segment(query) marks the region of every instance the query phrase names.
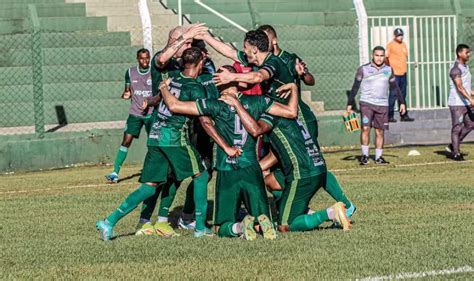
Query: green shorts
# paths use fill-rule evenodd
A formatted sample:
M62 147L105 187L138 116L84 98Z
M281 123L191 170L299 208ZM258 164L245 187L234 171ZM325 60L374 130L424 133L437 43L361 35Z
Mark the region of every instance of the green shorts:
M256 218L260 215L264 214L270 217L268 201L265 188L263 176L259 164L232 171L217 171L216 186L214 205L214 225L221 225L227 222L237 222L238 214L242 201L250 214Z
M132 115L130 114L126 122L125 129L124 127L124 132L125 134L129 134L136 138L139 138L140 133L143 126L144 126L147 134L149 133L152 121L151 120L151 115L144 117Z
M166 147L148 146L148 151L144 163L141 176L139 181L143 183L148 182L166 182L168 175L168 171L171 167L172 174L173 173L178 181L188 178L204 171L205 167L198 152L192 146L170 147Z
M306 213L309 204L315 193L325 184L326 178L326 173L323 174L306 178L289 181L286 182L285 187L283 191L278 210L278 225L290 225L295 218Z

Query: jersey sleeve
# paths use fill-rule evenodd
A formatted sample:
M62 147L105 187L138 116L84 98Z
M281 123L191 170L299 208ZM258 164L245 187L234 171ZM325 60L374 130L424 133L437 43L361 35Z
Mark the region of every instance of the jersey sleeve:
M278 71L278 67L279 67L276 62L276 61L269 59L271 60L268 60L263 64L261 68L269 73L269 77L271 78L277 75Z
M193 100L202 99L206 98L206 92L205 87L200 84L198 84L194 87L192 87L191 98Z
M212 99L202 98L204 99L200 99L196 100L196 106L200 115L205 115L210 116L214 118L218 116L222 111L223 103L220 102L216 99Z
M260 116L259 121L261 120L262 121L266 123L272 127L272 128L275 127L279 119L279 117L276 117L272 115L265 113Z
M125 85L129 85L131 84L130 73L130 69L128 69L125 74L124 81L125 79Z
M357 69L356 73L355 78L356 81L361 82L363 79L363 66L361 66Z
M244 66L249 66L249 64L246 54L242 51L238 50L240 51L237 51L237 57L240 63Z
M457 63L450 71L450 77L453 81L457 79L461 79L462 73L460 69L457 65Z

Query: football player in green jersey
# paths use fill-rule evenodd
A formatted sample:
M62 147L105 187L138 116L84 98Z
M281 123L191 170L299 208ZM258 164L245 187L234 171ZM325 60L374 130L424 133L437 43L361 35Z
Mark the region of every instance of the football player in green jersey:
M195 189L196 221L195 237L211 236L212 232L205 225L207 206L207 186L208 176L199 155L191 145L187 133L187 126L191 119L184 115L173 115L162 101L158 107L158 112L148 138L148 150L143 167L140 179L141 184L139 188L130 194L120 206L105 219L97 222L96 226L99 231L101 239L110 240L113 236L113 228L117 222L134 209L142 202L155 194L157 186L162 187L168 181L168 169L171 168L178 182L187 177L193 177ZM170 90L181 100L195 100L204 96L204 90L202 86L196 79L202 68L203 62L202 54L199 49L191 48L183 52L182 58L185 69L174 74ZM213 136L218 144L222 145L217 137ZM228 150L238 151L235 147Z
M352 224L347 217L344 203L338 202L331 207L311 214L307 214L307 207L317 190L326 184L328 175L326 165L318 146L317 141L313 139L306 125L301 119L303 113L299 112L298 118L294 120L269 116L266 120L255 120L238 99L230 96L222 96L221 99L229 105L235 108L245 129L254 137L267 133L274 152L281 166L285 178L284 187L278 205L278 227L281 232L294 231L303 231L312 230L325 221L331 220L341 224L344 230L349 230Z
M219 145L216 156L216 169L218 173L216 183L215 216L214 223L219 226L218 231L219 236L228 237L235 237L241 235L248 240L256 239L256 234L254 226L256 216L265 239L274 239L276 235L269 217L269 211L263 179L258 162L256 152L256 138L249 135L242 125L235 109L216 99L204 99L193 102L186 102L178 100L167 90L166 85L160 86L164 100L172 112L195 115L210 115L216 124L216 129L226 142L239 147L241 151L240 157L229 157ZM237 83L230 83L221 93L223 97L229 95L240 100L254 118L265 120L267 113L289 118L296 117L298 104L297 89L294 83L282 86L278 92L290 92L290 99L288 105L273 102L271 99L261 96L246 96L237 92ZM240 223L236 222L239 208L242 201L250 213ZM226 70L235 71L231 66L225 66Z

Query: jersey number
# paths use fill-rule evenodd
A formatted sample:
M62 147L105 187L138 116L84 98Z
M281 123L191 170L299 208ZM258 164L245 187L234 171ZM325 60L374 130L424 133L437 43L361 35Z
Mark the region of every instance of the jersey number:
M241 123L241 121L238 115L236 115L235 118L235 122L234 133L241 136L241 139L235 139L233 144L239 147L243 147L246 142L248 136L248 132L245 129Z
M311 136L307 128L303 122L299 119L296 119L297 123L301 130L300 130L305 140L307 140L311 138Z
M171 111L170 113L169 109L165 103L164 100L161 100L159 105L159 109L158 110L160 114L167 116L172 116ZM174 95L175 97L179 99L180 93L180 89L175 88L171 88L170 91L170 93Z

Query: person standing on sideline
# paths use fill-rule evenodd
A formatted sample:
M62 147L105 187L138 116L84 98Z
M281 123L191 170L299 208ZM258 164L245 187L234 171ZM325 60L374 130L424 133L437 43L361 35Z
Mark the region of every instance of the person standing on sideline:
M347 112L352 113L352 106L354 103L359 87L361 91L360 107L362 123L361 138L360 136L362 154L360 161L361 166L369 164L369 152L370 130L373 126L375 130L375 145L376 149L375 160L375 164L390 164L382 156L384 140L384 130L388 130L389 92L389 87L397 95L400 106L401 115L405 114L405 98L401 95L391 67L385 64L385 48L378 46L372 50L372 61L358 68L346 108Z
M148 134L151 124L151 114L153 111L153 107L149 107L144 104L145 101L152 96L150 65L150 52L146 49L143 48L137 51L137 56L138 66L133 66L126 71L125 78L125 88L121 98L131 100L131 105L128 119L127 119L122 142L117 154L114 164L114 171L104 177L110 183L117 183L119 179L119 175L120 169L127 156L129 148L134 138L139 138L142 127L145 127L146 133Z
M404 31L400 28L396 28L394 31L394 39L387 45L386 54L386 64L392 67L394 74L395 79L398 86L401 94L406 101L407 75L407 67L408 49L406 45L403 41L404 37ZM396 98L394 91L390 90L389 103L389 122L398 122L394 117L394 110ZM409 117L407 110L405 114L400 114L400 121L414 121L414 119ZM400 108L400 102L399 105Z
M470 47L464 44L459 44L456 49L456 54L457 58L450 70L450 94L448 100L448 104L451 114L452 120L451 143L446 149L447 151L451 153L454 160L459 161L463 161L464 159L460 151L460 144L465 137L474 129L474 93L471 86L471 74L467 62L469 61L471 53Z

